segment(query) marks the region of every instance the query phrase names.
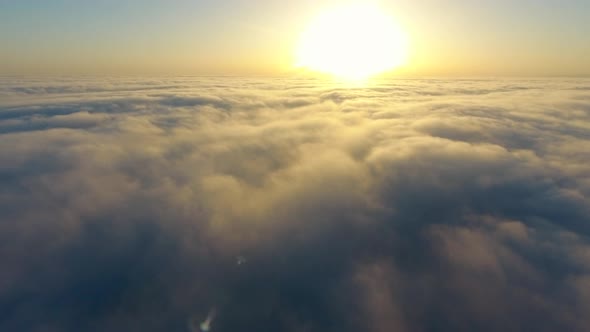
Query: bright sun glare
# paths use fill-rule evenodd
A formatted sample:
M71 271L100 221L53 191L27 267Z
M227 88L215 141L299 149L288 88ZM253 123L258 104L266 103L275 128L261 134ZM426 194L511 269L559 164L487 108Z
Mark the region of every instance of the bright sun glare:
M346 6L325 12L317 17L303 34L297 52L296 66L321 73L330 74L343 79L360 80L397 68L406 62L408 50L406 36L393 20L376 6L364 4Z

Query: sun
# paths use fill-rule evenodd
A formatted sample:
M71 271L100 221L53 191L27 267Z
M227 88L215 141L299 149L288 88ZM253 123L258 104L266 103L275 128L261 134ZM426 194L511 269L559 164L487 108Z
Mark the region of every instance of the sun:
M323 13L314 19L309 26L303 33L297 49L296 60L296 66L317 72L329 74L343 79L358 80L363 80L375 75L392 70L405 64L407 60L408 48L406 35L395 23L393 19L376 6L368 4L355 4L337 8Z

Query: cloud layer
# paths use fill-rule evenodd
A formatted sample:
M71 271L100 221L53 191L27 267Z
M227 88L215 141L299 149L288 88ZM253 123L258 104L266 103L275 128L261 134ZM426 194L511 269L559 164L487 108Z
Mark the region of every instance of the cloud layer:
M382 81L363 88L311 80L223 78L40 80L4 78L0 83L0 294L0 331L191 331L211 316L211 331L560 331L586 331L590 322L590 82L581 80L428 80Z

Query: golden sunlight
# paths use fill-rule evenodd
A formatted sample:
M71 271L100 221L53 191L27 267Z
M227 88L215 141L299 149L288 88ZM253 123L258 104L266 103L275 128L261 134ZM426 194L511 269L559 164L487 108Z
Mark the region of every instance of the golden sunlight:
M302 35L296 56L296 67L333 75L339 78L353 80L362 80L370 77L396 68L404 64L407 60L408 49L406 36L393 20L376 6L365 4L357 4L341 7L321 14L313 21Z

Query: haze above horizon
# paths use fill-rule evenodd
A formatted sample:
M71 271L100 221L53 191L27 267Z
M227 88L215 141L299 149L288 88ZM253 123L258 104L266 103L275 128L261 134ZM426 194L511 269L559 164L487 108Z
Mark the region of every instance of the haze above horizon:
M174 0L170 1L108 0L99 2L89 1L55 0L50 3L38 0L0 1L0 42L3 46L0 55L0 75L62 74L221 75L283 75L300 74L300 69L295 67L297 48L302 34L316 17L337 7L359 2L328 0L315 1L307 0L294 2L263 0L254 2L242 0L206 1ZM590 29L590 3L581 0L553 1L508 1L482 2L426 0L420 2L401 0L397 1L373 1L383 13L392 19L408 37L407 62L388 73L395 76L590 76L590 40L586 34ZM350 34L366 26L366 22L349 17L351 27L344 32ZM373 38L383 38L384 32L367 30L362 33L374 33ZM363 48L352 43L343 50ZM326 44L334 41L328 34ZM333 37L347 39L346 35Z

